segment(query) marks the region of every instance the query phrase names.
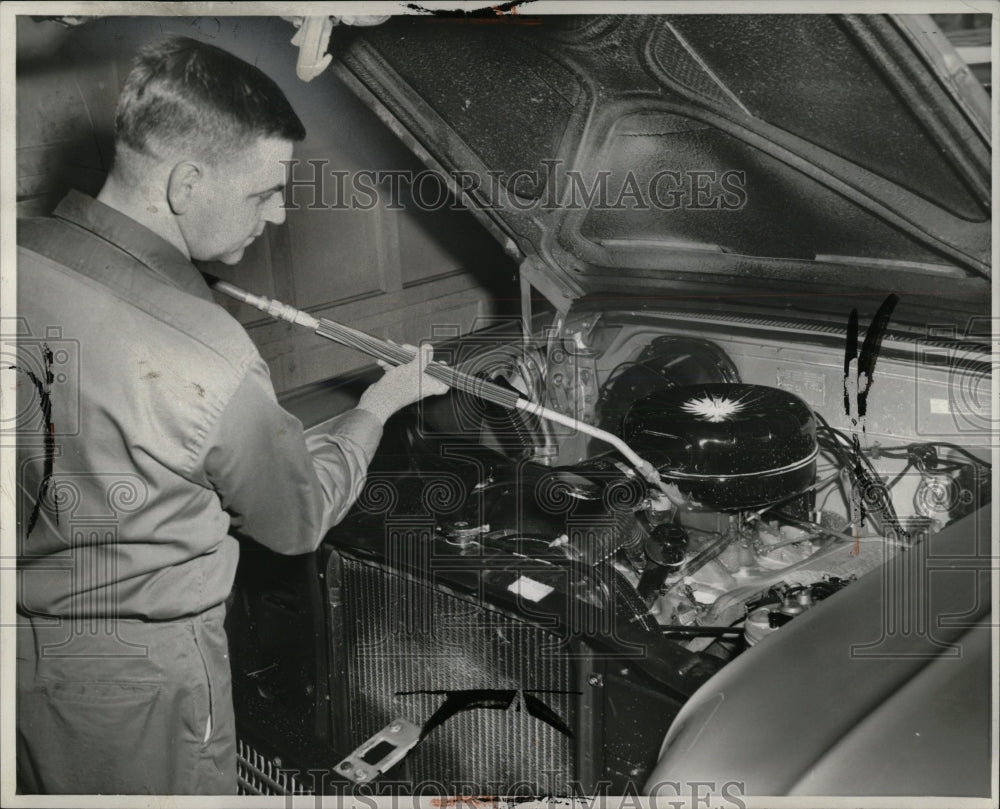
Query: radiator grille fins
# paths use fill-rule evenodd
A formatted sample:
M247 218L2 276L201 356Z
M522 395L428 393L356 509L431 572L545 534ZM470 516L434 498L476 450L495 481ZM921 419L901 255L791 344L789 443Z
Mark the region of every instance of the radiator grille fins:
M345 630L351 737L359 744L397 716L423 726L443 706L467 706L430 731L406 760L401 778L442 788L445 794L512 794L511 789L545 795L564 789L573 776L574 741L564 731L575 727L578 696L573 690L571 661L554 636L544 630L379 567L344 558Z
M242 739L237 739L237 765L238 795L280 795L309 794L305 788L290 772L280 769L272 759L267 758Z

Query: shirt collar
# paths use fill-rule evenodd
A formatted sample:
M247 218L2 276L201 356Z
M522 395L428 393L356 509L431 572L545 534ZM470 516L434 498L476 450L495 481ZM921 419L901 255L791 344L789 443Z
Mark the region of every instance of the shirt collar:
M185 291L210 301L214 299L208 286L199 270L173 245L155 233L119 211L85 194L71 190L54 211L53 215L85 229L108 241L146 266L160 278Z

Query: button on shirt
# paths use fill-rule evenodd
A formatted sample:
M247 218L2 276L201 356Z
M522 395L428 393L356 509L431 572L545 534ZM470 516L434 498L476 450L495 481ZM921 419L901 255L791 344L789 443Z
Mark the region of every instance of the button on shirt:
M353 410L308 430L278 405L267 367L243 328L216 302L200 273L174 246L119 212L79 193L70 193L50 218L18 222L18 516L20 609L30 614L83 617L112 616L165 620L196 614L222 602L230 592L238 556L238 537L252 539L282 554L311 552L355 500L382 432L380 420L365 410Z

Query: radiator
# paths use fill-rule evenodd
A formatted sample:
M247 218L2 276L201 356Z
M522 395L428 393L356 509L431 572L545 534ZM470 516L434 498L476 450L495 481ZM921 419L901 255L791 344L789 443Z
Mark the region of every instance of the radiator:
M333 722L342 745L351 748L363 742L394 718L403 717L422 727L444 704L456 705L477 690L503 699L514 691L510 704L503 708L474 707L458 712L431 730L398 768L385 779L411 782L422 793L498 795L529 794L566 794L577 773L578 731L581 721L581 688L578 679L579 660L568 654L551 633L508 613L472 601L437 584L409 577L383 565L334 554L327 569L333 627L334 688L342 697L332 699ZM336 716L337 706L348 715Z

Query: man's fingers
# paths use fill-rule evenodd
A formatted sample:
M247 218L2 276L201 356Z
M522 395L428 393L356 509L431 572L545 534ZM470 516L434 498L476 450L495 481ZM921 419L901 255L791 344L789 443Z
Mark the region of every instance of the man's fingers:
M421 345L420 354L421 368L425 369L428 363L432 361L434 350L432 345L428 344Z
M447 391L449 386L442 381L431 377L433 382L430 388L427 392L428 395L439 395ZM426 369L426 363L431 362L434 352L433 346L426 343L423 347L422 359L423 363L423 368Z

